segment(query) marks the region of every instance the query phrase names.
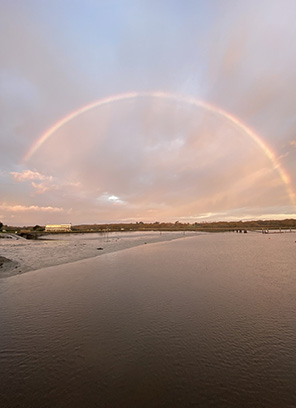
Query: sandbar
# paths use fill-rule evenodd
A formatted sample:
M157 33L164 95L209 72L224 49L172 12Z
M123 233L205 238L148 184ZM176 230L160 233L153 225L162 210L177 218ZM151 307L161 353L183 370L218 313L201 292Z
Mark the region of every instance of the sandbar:
M47 235L37 240L27 240L16 236L12 234L1 234L0 245L0 278L4 278L51 266L59 265L102 255L108 253L119 251L137 246L183 238L204 233L188 232L167 232L149 231L147 232L131 232L102 234L96 233L74 234L59 234Z

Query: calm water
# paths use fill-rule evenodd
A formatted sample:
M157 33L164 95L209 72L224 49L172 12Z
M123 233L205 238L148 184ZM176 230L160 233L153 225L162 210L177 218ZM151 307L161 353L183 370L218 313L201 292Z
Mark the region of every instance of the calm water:
M296 407L296 234L231 234L201 235L169 242L147 245L105 255L85 261L50 268L2 280L0 284L0 388L0 407L249 407Z

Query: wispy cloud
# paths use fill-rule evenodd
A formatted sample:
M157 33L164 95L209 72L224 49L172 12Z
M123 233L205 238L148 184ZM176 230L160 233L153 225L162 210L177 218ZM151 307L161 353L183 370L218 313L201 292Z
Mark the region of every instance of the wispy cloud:
M14 180L19 183L29 183L34 189L36 194L43 194L50 191L69 190L74 190L81 187L81 183L78 181L65 181L61 178L54 177L50 175L46 175L39 172L35 170L26 169L21 172L10 172L10 175L13 176Z
M8 212L20 213L27 212L44 212L53 213L66 211L62 208L49 206L46 207L34 205L28 206L16 204L12 205L8 205L8 204L3 203L1 204L0 205L0 210Z
M220 219L220 218L222 219L228 213L218 213L220 212L214 213L209 212L207 213L202 213L197 215L193 215L189 217L180 217L181 221L182 220L185 218L186 221L194 222L196 220L204 220L217 218Z
M52 181L53 177L51 176L47 176L38 172L39 171L25 170L21 171L23 172L10 172L10 173L14 178L17 182L22 182L34 180L40 180L38 181L45 180Z
M52 183L47 182L43 182L39 183L32 182L31 184L34 189L35 189L37 194L43 194L46 192L51 191L58 190L59 187L56 185Z
M34 189L37 194L43 194L49 191L59 190L59 185L54 182L53 176L45 175L37 171L34 171L27 169L20 172L10 172L16 182L21 183L25 183L29 182Z

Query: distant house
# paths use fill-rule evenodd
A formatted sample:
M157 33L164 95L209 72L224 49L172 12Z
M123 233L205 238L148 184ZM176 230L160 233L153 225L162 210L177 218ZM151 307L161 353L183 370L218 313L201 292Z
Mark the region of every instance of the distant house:
M46 225L45 227L45 231L48 232L70 232L72 229L72 225L70 224L57 224L55 225Z

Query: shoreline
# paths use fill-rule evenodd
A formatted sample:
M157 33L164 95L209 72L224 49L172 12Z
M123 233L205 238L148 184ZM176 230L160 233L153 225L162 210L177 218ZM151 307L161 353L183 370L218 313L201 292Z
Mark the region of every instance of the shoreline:
M115 252L142 245L167 241L199 235L204 233L188 232L185 234L182 232L147 232L143 233L135 232L130 233L110 233L105 235L99 234L71 234L71 236L61 234L44 239L32 240L20 239L16 236L8 236L0 241L0 279L5 278L48 267L70 263L85 259L91 258L105 254Z

